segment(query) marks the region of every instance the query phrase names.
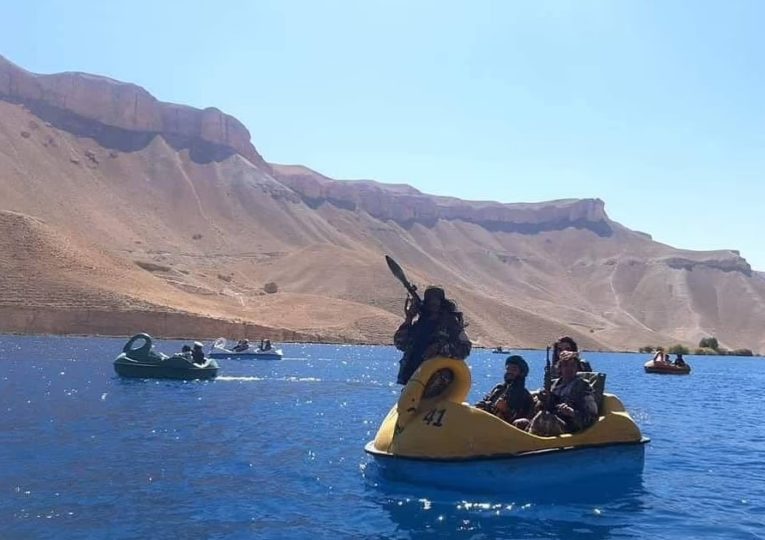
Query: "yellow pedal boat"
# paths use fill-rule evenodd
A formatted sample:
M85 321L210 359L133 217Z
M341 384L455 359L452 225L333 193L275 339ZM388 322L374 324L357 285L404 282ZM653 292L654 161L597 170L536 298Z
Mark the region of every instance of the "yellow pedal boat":
M600 380L601 389L595 393L599 401L600 415L595 424L584 431L552 437L540 437L518 429L495 416L465 402L471 386L470 369L464 361L449 358L437 357L424 362L407 383L398 401L383 421L374 440L365 445L365 451L376 457L444 461L477 460L527 456L592 447L616 445L637 445L648 442L617 396L601 392L606 378L604 374L580 374L580 376L593 375Z

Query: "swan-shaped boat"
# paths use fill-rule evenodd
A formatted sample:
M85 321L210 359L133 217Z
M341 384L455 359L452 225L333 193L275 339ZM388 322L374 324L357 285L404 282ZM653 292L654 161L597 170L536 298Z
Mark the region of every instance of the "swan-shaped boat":
M283 358L283 353L282 349L269 348L264 350L257 347L249 347L241 351L237 351L232 349L227 348L227 340L221 336L213 344L212 350L209 356L211 358L220 359L224 358L229 359L249 359L272 360L279 360Z
M218 375L219 366L215 360L208 358L204 364L197 364L192 361L191 357L180 353L170 356L154 351L152 347L152 338L148 334L140 333L132 337L123 348L123 352L114 360L114 368L117 374L123 377L136 378L154 378L187 380L202 379L213 379ZM143 341L142 346L134 348L133 345L138 341Z
M640 445L647 442L619 399L611 394L598 395L599 407L599 418L592 426L581 432L550 437L541 437L519 429L490 414L465 402L471 385L471 375L468 365L462 360L440 357L424 361L404 388L398 400L383 421L374 439L366 445L365 451L378 458L401 458L436 461L458 461L517 457L586 448L619 445ZM605 374L580 374L591 375L604 386Z
M691 368L689 364L681 365L677 365L667 362L658 362L652 359L648 361L644 364L644 369L646 373L670 374L681 375L685 375L691 373Z

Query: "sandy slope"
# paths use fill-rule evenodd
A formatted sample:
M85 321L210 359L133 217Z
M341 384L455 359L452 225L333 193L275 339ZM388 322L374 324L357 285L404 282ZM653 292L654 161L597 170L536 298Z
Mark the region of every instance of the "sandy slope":
M198 163L185 148L175 148L160 133L148 138L144 146L129 151L82 134L76 135L36 115L23 105L0 100L0 324L0 330L127 334L144 329L163 335L214 337L218 335L306 339L387 342L400 319L404 292L386 269L381 255L388 252L400 261L415 282L444 284L465 312L471 338L479 345L542 346L561 334L573 334L587 348L633 348L645 344L682 342L693 346L703 336L716 335L724 345L765 351L765 279L730 252L688 252L668 247L610 221L607 237L581 226L531 231L468 218L462 201L434 199L434 212L448 212L450 217L421 220L416 217L425 196L405 186L334 184L324 177L318 178L335 192L315 193L287 178L298 173L310 179L312 171L254 163L238 154ZM381 219L389 203L411 205L412 220ZM535 228L544 207L519 209ZM279 292L267 295L262 287L275 281ZM562 201L555 211L564 210L573 203Z

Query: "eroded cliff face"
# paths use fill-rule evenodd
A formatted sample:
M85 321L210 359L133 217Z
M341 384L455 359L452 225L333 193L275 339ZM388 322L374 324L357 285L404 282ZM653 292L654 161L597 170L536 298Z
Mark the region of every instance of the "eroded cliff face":
M427 195L407 185L388 185L369 180L341 181L333 180L305 167L271 164L274 177L297 192L308 205L316 207L321 204L328 203L343 209L363 211L380 220L392 220L406 227L416 222L430 227L439 220L458 220L479 225L487 230L531 234L547 231L562 230L569 227L589 230L601 236L610 236L614 230L605 212L603 200L597 199L575 199L551 201L540 203L519 203L505 204L488 201L465 201L455 198Z
M472 341L484 346L542 347L562 334L573 335L585 349L622 349L676 343L695 345L702 336L715 335L723 346L765 351L765 278L733 250L699 252L672 248L610 220L600 199L505 204L432 196L402 184L334 180L301 166L270 165L262 161L241 123L215 109L200 110L160 102L138 86L86 74L33 75L0 58L0 290L0 331L28 332L133 333L144 328L162 335L210 337L230 332L268 333L272 338L387 343L401 319L404 291L384 265L382 254L394 256L417 285L442 284L464 312Z
M664 260L669 267L675 269L682 269L690 271L694 269L705 268L727 272L738 272L743 274L748 277L752 276L753 272L751 267L747 261L732 250L727 256L720 256L712 258L697 260L681 257L670 257Z
M148 144L153 136L160 134L180 148L189 148L196 159L201 162L222 160L236 152L257 166L268 167L250 142L250 133L241 122L215 108L201 110L186 106L161 102L141 87L104 77L74 72L44 75L28 72L0 56L0 99L22 103L44 120L73 132L96 139L104 146L136 151Z

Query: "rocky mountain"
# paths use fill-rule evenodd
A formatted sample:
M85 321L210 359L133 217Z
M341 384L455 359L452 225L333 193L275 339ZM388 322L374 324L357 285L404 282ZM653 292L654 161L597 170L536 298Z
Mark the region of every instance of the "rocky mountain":
M471 338L481 346L540 347L562 334L574 335L587 348L632 349L645 344L696 343L702 337L715 334L723 346L765 350L765 278L734 251L695 252L666 246L610 220L600 199L508 204L427 195L407 185L333 180L305 167L269 164L257 153L243 124L214 108L202 110L161 102L137 86L79 72L36 76L0 58L0 314L0 331L129 334L142 329L160 335L214 337L219 335L387 343L400 319L405 292L388 272L381 255L388 253L398 260L415 282L443 284L465 313Z

